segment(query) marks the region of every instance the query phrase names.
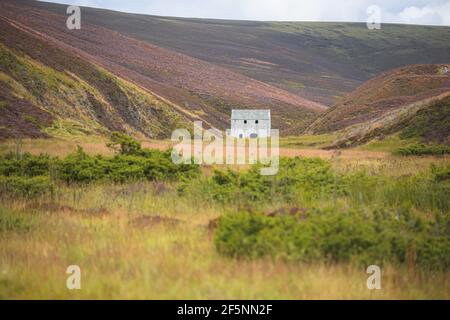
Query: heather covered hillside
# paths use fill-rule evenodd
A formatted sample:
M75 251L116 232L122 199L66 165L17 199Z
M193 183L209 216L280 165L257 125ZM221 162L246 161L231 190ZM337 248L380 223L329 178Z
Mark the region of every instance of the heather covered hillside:
M0 4L2 12L0 16L2 25L1 40L6 50L13 50L15 54L23 54L40 62L46 66L70 77L68 71L76 75L80 74L80 81L95 82L94 89L101 90L104 80L100 74L86 76L82 70L87 64L89 69L102 70L147 93L160 102L173 114L193 120L202 120L206 125L225 129L228 125L231 108L238 106L242 108L271 108L273 112L273 124L283 130L293 125L304 127L319 112L325 109L323 105L306 99L298 95L259 81L217 65L213 64L145 42L92 23L85 22L80 30L67 30L65 12L54 13L43 8L35 9L29 2L15 1L5 1ZM156 129L153 133L143 130L144 122L157 122L168 130L166 122L178 122L177 116L166 116L164 121L157 116L153 117L145 112L150 112L151 104L143 103L139 106L143 109L139 116L125 100L130 100L130 94L116 100L117 89L103 95L104 100L114 100L110 105L111 112L121 113L127 125L149 137L161 136ZM18 81L22 81L6 67L4 72ZM53 113L50 101L44 101L46 111ZM67 101L63 96L62 103L66 105ZM116 121L110 121L112 125L118 125ZM55 86L56 91L63 89ZM51 59L52 53L57 59ZM101 124L109 129L106 123Z
M102 134L117 130L150 138L168 137L174 127L185 127L193 120L202 120L205 125L223 129L228 128L231 108L271 108L273 127L280 129L282 134L297 135L305 131L317 133L330 132L373 119L408 103L440 93L448 87L448 75L439 71L450 58L450 29L445 27L386 25L379 31L368 30L363 24L342 23L259 22L172 18L131 14L82 7L83 23L81 30L67 30L65 6L43 2L6 0L0 3L2 70L1 92L4 116L1 120L2 137L38 137L59 134ZM417 63L437 63L436 70L431 66L404 67L388 73L391 68ZM364 84L362 82L384 71L388 72ZM39 83L38 89L26 82L33 78ZM327 106L331 106L336 105L322 115Z
M376 138L382 138L389 135L398 134L403 139L415 139L421 142L428 143L450 144L450 112L449 108L450 86L450 64L437 64L435 65L414 65L404 67L387 72L367 82L351 93L342 98L337 104L321 115L307 128L307 132L317 134L339 132L338 137L331 147L345 147L365 143Z
M322 133L335 131L382 116L382 115L410 104L440 95L450 90L450 65L446 64L439 64L435 65L412 65L389 71L368 81L354 91L345 96L334 106L322 115L308 127L308 131L316 133Z
M381 30L368 30L365 23L305 22L274 22L176 18L124 13L92 8L82 8L84 21L103 27L143 41L218 65L315 101L331 106L341 97L366 81L388 70L411 64L427 64L448 63L450 59L450 27L383 24ZM65 6L42 2L22 1L24 8L33 7L59 14L65 14Z
M189 122L186 116L177 112L166 102L147 91L97 65L91 63L72 54L67 53L20 30L1 20L0 42L0 85L1 99L0 138L48 137L52 136L103 135L111 131L121 131L155 138L168 136L173 129L179 127L187 127Z

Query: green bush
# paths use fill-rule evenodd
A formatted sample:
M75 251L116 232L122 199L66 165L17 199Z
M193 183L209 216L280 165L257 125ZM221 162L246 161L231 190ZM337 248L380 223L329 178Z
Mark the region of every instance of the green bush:
M220 219L215 236L215 246L219 253L236 258L256 258L266 256L298 261L354 262L360 264L413 263L426 268L441 269L448 269L450 265L450 220L448 215L428 221L413 214L407 209L398 210L391 213L385 210L374 210L369 213L356 211L338 212L331 210L313 210L301 216L278 216L272 217L260 214L239 213L225 216Z
M215 171L209 183L213 194L213 198L222 202L227 202L238 198L244 201L254 202L257 201L262 201L270 197L270 180L259 174L259 168L256 166L245 172L237 173L230 170L225 172Z
M302 158L296 157L294 158L281 158L279 173L274 180L276 192L280 194L284 199L289 200L300 198L307 200L328 197L332 195L344 193L344 186L341 175L339 175L332 170L330 162L317 158Z
M121 154L128 155L134 155L138 154L142 151L140 142L125 134L118 132L113 132L110 137L110 140L107 144L108 147Z
M89 183L97 181L110 181L119 183L123 183L131 181L143 180L156 181L182 179L197 176L200 171L198 165L176 165L171 160L171 153L168 151L162 152L158 150L141 150L138 155L132 155L118 154L112 157L96 156L87 155L80 147L76 152L59 161L57 168L57 174L58 178L67 183Z
M0 177L31 177L50 176L56 181L61 181L71 184L84 184L96 182L109 182L123 183L131 181L144 180L156 181L161 180L181 180L199 176L200 170L198 165L183 164L179 165L174 164L171 158L171 150L163 151L147 149L142 149L140 143L132 138L120 133L113 133L108 146L117 151L115 156L104 156L100 155L92 156L88 154L80 147L73 153L62 159L52 158L47 155L36 156L26 153L17 155L12 153L0 156ZM18 183L25 185L28 180L24 179L12 179Z
M32 177L45 175L49 172L53 159L47 155L43 155L35 156L28 153L17 155L13 153L11 153L4 155L0 156L0 176L23 176Z
M210 177L204 176L189 181L179 186L178 190L180 195L209 202L212 201L225 204L249 205L256 208L271 203L289 203L293 205L310 206L317 206L322 203L344 199L354 207L368 206L411 207L425 211L438 211L444 214L450 210L450 184L444 182L448 177L448 168L435 168L433 173L426 172L415 175L398 177L394 179L390 177L371 175L364 171L360 171L348 173L337 173L333 171L330 163L320 159L302 159L298 158L286 159L281 158L278 175L269 177L260 175L258 164L246 171L225 171L215 170Z
M105 168L106 170L106 162L103 156L91 156L85 153L81 147L78 147L77 151L69 155L65 158L59 161L58 160L57 173L57 178L67 183L88 183L105 179L106 175Z
M104 164L104 169L107 179L114 182L119 183L123 183L132 181L136 181L140 180L145 179L145 161L143 158L134 156L117 156L112 159L108 159Z
M225 171L215 170L211 177L189 182L179 188L180 193L194 197L200 197L206 200L212 200L224 203L234 202L238 201L244 203L265 203L276 200L295 202L301 199L306 201L329 197L334 194L343 194L345 190L345 184L343 184L343 177L334 173L329 162L320 159L302 158L281 158L279 172L274 176L264 176L260 174L261 165L255 165L246 171L237 172L230 170Z
M154 181L184 179L195 177L199 175L200 171L199 166L186 164L176 165L171 161L171 151L165 151L141 149L135 154L128 154L120 153L114 156L104 156L100 155L92 156L88 154L79 146L76 151L62 159L56 158L52 158L47 155L43 155L35 156L28 153L18 156L13 153L0 156L0 177L39 177L44 176L51 177L56 181L61 181L71 184L84 184L96 182L109 182L123 183L131 181L144 180ZM25 180L15 179L18 181L27 181Z
M432 155L443 155L450 154L450 147L443 145L432 145L418 144L414 144L409 146L400 148L394 151L395 154L403 156L411 156Z
M54 185L51 181L49 177L44 176L28 177L14 176L8 177L0 176L0 195L4 196L17 197L35 197L43 195L50 194L54 191Z

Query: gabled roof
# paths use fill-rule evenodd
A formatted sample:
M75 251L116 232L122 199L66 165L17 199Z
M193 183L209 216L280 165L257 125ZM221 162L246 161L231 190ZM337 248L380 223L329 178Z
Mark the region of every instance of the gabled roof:
M240 109L234 109L233 111L232 109L231 119L234 120L270 120L270 111L269 109L265 110L260 110Z

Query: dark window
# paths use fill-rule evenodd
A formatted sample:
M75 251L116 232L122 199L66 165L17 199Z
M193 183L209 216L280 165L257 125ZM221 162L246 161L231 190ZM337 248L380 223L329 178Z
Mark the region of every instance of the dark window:
M257 120L255 120L255 124L258 124L259 121Z
M247 124L247 120L244 120L244 124Z

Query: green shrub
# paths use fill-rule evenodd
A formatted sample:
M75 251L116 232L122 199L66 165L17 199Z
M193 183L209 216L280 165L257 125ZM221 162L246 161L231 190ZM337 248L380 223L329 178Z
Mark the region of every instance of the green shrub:
M211 179L210 184L212 185L213 195L214 199L222 201L229 201L235 199L238 197L243 200L252 202L257 201L261 201L270 198L270 180L266 177L260 175L258 166L256 166L245 172L238 173L228 170L227 172L215 171Z
M156 181L182 179L196 176L200 173L198 165L176 165L171 160L171 153L168 151L162 152L158 150L141 150L138 155L131 155L119 154L112 157L96 156L91 156L87 154L80 148L74 153L69 155L64 159L59 162L57 169L58 178L68 183L89 183L97 181L110 181L119 183L123 183L131 181L143 180Z
M249 203L264 203L277 200L290 202L307 201L329 197L333 195L344 194L346 186L342 176L334 173L329 162L315 158L281 158L279 172L274 176L264 176L260 174L261 165L254 165L249 170L238 172L230 170L225 171L215 170L209 179L202 178L198 181L191 181L179 188L180 192L193 197L201 197L206 200L212 200L224 203L234 202Z
M302 158L297 157L293 158L281 158L279 173L276 177L275 184L276 192L280 194L285 200L292 200L296 198L301 198L306 200L322 198L341 193L344 191L341 176L333 172L330 162L317 158Z
M403 156L408 156L433 155L443 155L450 154L450 147L443 145L432 145L418 144L414 144L409 146L400 148L394 151L395 154Z
M67 183L88 183L105 179L106 175L106 162L103 156L91 156L84 152L82 148L78 147L77 151L69 155L58 163L57 172L58 178Z
M42 154L38 156L31 155L30 153L26 153L19 155L12 153L0 156L0 176L24 176L31 177L40 176L48 174L51 164L55 160L46 155Z
M106 176L108 180L118 183L123 183L127 182L140 180L145 179L145 160L140 157L132 156L118 156L114 158L104 162L104 171Z
M123 183L131 181L144 180L156 181L163 180L183 180L198 176L200 172L199 165L182 164L178 165L173 163L171 156L171 150L163 151L147 149L142 149L139 142L128 136L118 133L112 133L111 142L107 145L119 152L114 156L104 156L100 155L92 156L86 153L79 145L76 151L62 159L52 158L47 155L34 156L28 153L18 155L11 153L0 156L0 177L30 177L47 176L71 184L84 184L96 182L109 182Z
M0 176L0 193L2 196L19 197L35 197L43 195L50 194L54 191L54 185L51 181L49 177L43 176L31 177L26 177L14 176L8 177Z
M384 205L390 207L414 207L420 210L446 212L450 211L450 198L448 197L450 185L442 182L448 177L448 169L442 168L436 168L434 174L424 173L412 176L405 176L394 178L390 177L370 175L363 171L348 173L337 173L333 171L329 162L319 159L307 159L294 158L290 159L281 159L278 175L267 177L259 174L259 166L255 165L247 171L214 171L211 177L203 177L189 181L179 187L179 194L187 197L226 204L250 205L256 207L269 203L275 203L279 202L305 206L317 206L318 203L332 200L345 199L353 206L375 206Z
M450 218L446 216L429 221L412 214L407 208L391 212L384 210L374 210L370 212L360 212L356 211L338 212L330 210L314 210L301 216L278 216L272 217L261 214L237 213L220 218L214 241L218 252L227 256L251 259L265 256L300 261L352 262L360 264L407 263L414 263L426 268L445 269L450 268Z
M140 142L125 134L118 132L113 132L110 137L110 141L107 144L108 147L121 154L128 155L135 155L141 153L141 146Z

